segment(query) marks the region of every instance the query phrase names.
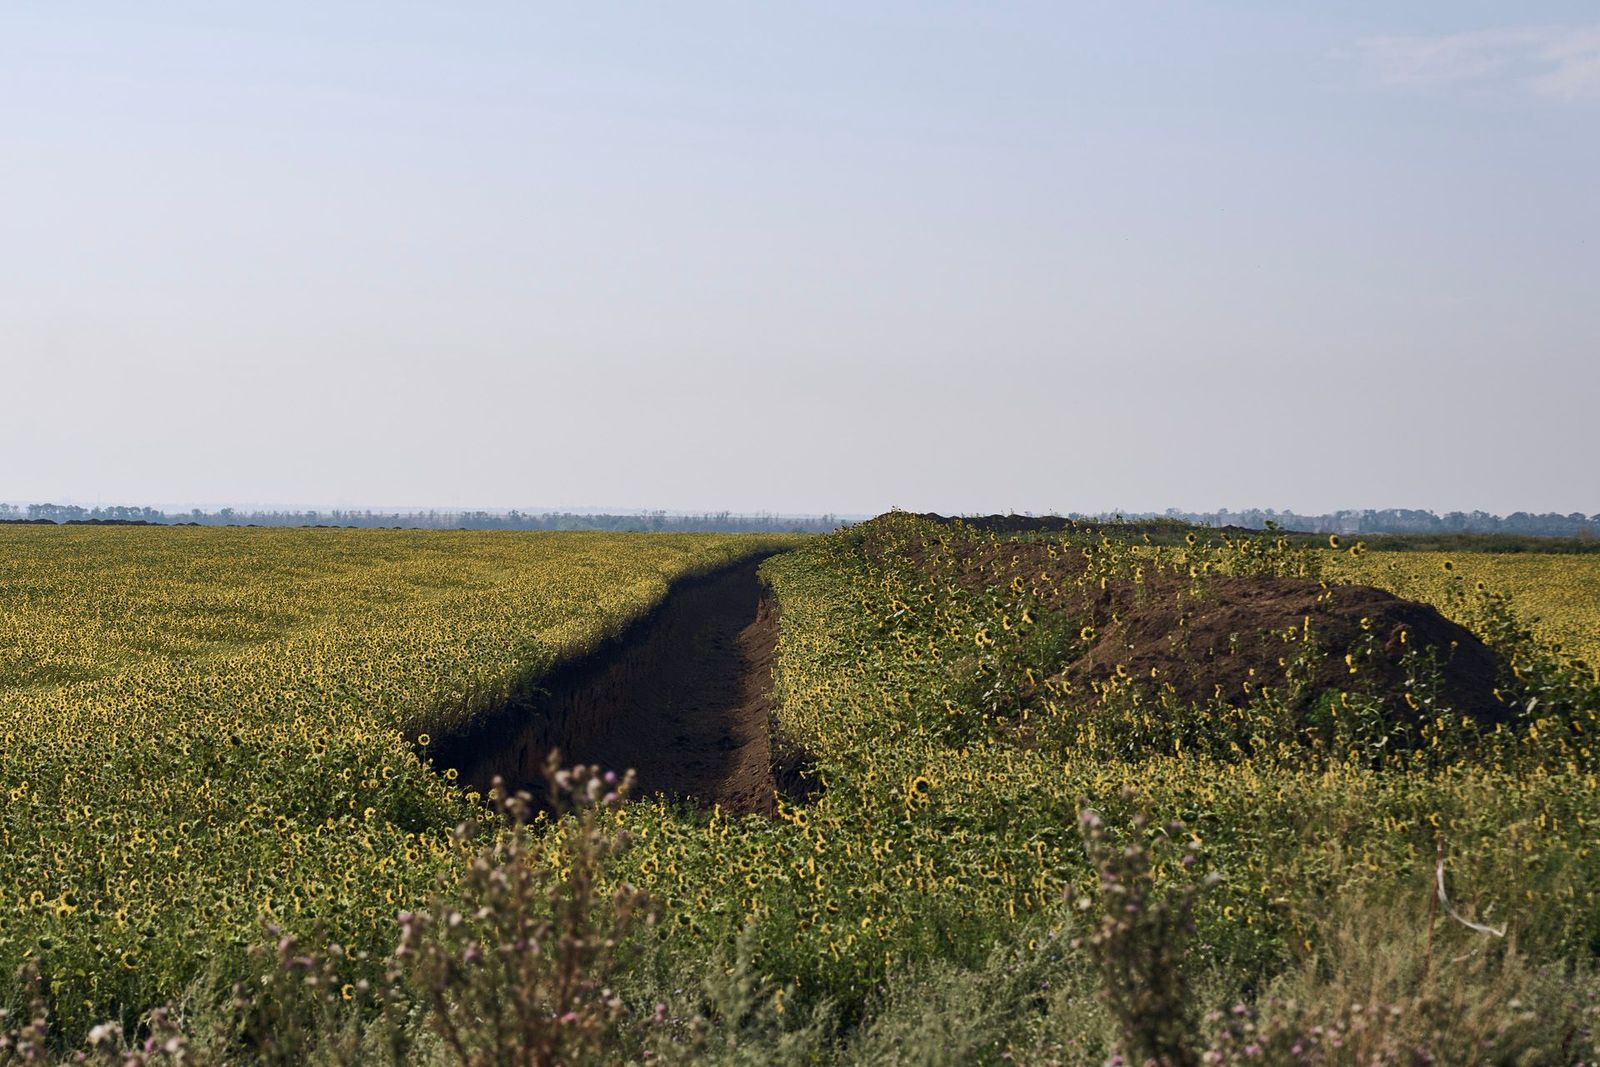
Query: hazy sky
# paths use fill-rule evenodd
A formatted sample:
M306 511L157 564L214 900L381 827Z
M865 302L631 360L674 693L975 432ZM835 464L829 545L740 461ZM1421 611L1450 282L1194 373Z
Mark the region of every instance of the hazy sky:
M1600 510L1600 7L1578 3L764 3L108 3L10 0L0 7L0 499L122 503L659 507L826 511L1274 507Z

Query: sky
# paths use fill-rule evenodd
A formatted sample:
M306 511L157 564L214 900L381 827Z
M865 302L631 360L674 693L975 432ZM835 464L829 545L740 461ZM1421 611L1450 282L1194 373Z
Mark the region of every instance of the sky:
M0 500L100 504L648 508L871 514L894 506L947 512L1400 507L1600 512L1600 8L1586 3L804 3L144 3L10 0L0 8Z

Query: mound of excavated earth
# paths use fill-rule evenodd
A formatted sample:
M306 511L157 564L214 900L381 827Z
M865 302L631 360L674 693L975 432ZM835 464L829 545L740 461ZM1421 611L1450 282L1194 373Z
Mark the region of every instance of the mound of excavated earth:
M1088 652L1065 669L1061 678L1082 693L1120 673L1151 688L1171 686L1180 702L1247 704L1267 685L1279 698L1289 699L1288 667L1310 645L1315 647L1314 669L1305 670L1295 703L1303 713L1326 691L1364 692L1387 698L1397 714L1402 713L1408 650L1431 654L1438 668L1437 696L1441 704L1486 724L1506 720L1511 711L1494 695L1500 668L1496 655L1468 630L1442 616L1436 609L1369 586L1324 586L1316 581L1282 578L1228 577L1207 580L1196 597L1189 583L1162 577L1139 587L1108 592L1091 609L1095 623L1094 643Z

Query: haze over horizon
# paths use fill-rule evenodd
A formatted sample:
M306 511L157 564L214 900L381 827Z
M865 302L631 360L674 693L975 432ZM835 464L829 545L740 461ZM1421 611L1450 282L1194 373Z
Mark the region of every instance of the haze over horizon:
M624 515L660 512L673 515L731 514L745 516L760 514L801 517L869 518L892 510L915 511L894 503L874 512L810 511L759 509L748 511L719 506L691 509L669 506L582 502L554 505L536 503L472 503L450 506L429 503L282 501L263 500L161 501L74 498L59 496L47 500L0 499L0 505L24 510L32 505L109 509L114 508L151 508L177 517L194 510L213 513L228 509L242 513L253 511L286 513L347 511L380 514L471 513L505 514L513 511L525 514ZM1143 508L1112 507L1103 509L1002 507L988 511L949 508L929 510L951 516L999 514L1032 515L1138 515L1171 512L1240 514L1254 511L1288 513L1296 510L1267 504L1224 502L1202 507L1182 508L1175 506ZM1450 512L1398 504L1372 508L1333 508L1295 513L1309 515L1396 509L1430 511L1442 516ZM1465 513L1480 512L1502 518L1515 513L1489 512L1485 509L1458 509ZM1553 509L1538 514L1568 515L1574 512Z
M529 9L497 2L462 11L414 5L53 4L24 0L0 10L0 382L0 500L120 504L419 501L439 508L590 507L868 515L894 507L945 512L1384 508L1597 513L1593 411L1600 400L1600 13L1585 3L1362 3L1309 12L1253 3L1132 9L1023 4Z

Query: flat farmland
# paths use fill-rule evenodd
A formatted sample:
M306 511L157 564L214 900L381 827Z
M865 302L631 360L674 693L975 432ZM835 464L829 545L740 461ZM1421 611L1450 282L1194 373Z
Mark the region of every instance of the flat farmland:
M1358 558L1343 554L1334 557L1329 572L1339 580L1368 582L1412 598L1439 604L1448 602L1452 589L1477 591L1477 586L1509 597L1515 610L1542 640L1560 646L1600 669L1600 554L1571 554L1464 552L1374 552Z
M1276 535L1112 525L1008 531L896 512L820 537L159 528L0 528L0 789L0 966L36 980L55 1055L69 1055L98 1024L142 1041L172 1004L196 1063L294 1063L363 1041L345 1062L499 1063L557 1048L555 1062L1102 1063L1135 1040L1139 1023L1113 995L1160 996L1185 1051L1242 1061L1344 1063L1350 1046L1387 1053L1396 1033L1442 1062L1564 1062L1591 1045L1600 923L1600 684L1586 662L1600 615L1600 558L1530 554L1370 552ZM484 786L497 774L531 787L551 748L592 769L554 772L571 806L502 820ZM501 1030L506 1010L538 1041ZM481 1054L447 1047L451 1026Z
M236 956L266 922L310 918L353 945L369 940L400 903L417 904L435 876L448 831L477 810L473 800L424 765L433 739L457 731L562 660L583 654L659 603L672 583L772 547L771 539L697 535L11 526L0 528L0 778L5 800L0 860L0 964L8 973L30 960L50 979L56 1010L67 1025L176 995L204 967Z

